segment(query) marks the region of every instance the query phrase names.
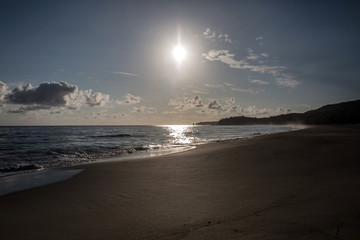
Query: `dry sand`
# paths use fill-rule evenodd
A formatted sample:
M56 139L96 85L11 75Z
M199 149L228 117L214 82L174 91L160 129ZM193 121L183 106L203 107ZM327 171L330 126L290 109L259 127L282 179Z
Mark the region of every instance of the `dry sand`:
M199 239L360 239L360 126L334 126L311 128L293 132L276 134L259 137L246 141L222 142L201 146L194 150L165 156L146 159L86 165L83 173L68 181L0 197L0 239Z

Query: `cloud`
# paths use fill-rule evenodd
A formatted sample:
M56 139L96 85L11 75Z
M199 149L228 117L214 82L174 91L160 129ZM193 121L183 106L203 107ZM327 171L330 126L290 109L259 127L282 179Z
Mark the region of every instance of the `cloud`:
M263 57L268 58L269 56L269 54L267 53L261 53L260 55Z
M235 88L231 88L232 91L247 93L257 94L259 91L260 90L248 89Z
M191 92L195 94L208 94L208 92L203 90L192 89Z
M223 110L223 106L221 105L217 99L211 99L206 103L203 102L200 96L193 96L195 97L189 99L185 98L183 101L179 100L175 100L171 99L168 105L172 105L176 107L174 108L181 111L186 111L195 110L201 113L212 113Z
M140 106L142 107L134 107L132 112L137 113L145 113L145 106Z
M228 99L227 98L226 103L227 105L231 105L235 103L235 99L232 97Z
M291 87L295 87L302 83L295 80L294 77L283 72L287 68L283 66L276 66L258 65L250 64L245 60L235 60L235 55L228 50L211 50L201 56L210 61L219 61L226 64L231 68L249 70L255 72L272 75L276 80L277 85L282 86Z
M99 111L101 112L95 112L91 113L89 117L87 117L87 119L100 120L109 120L120 119L129 118L129 114L125 113L109 113L103 112Z
M69 84L65 82L61 82L57 83L41 83L38 87L34 87L30 84L24 86L20 85L5 96L6 103L13 104L32 105L34 104L48 106L65 106L67 102L66 101L65 96L73 93L77 90L77 86Z
M255 84L262 85L267 85L270 83L262 80L257 79L255 80L250 80L250 82Z
M140 107L134 107L132 112L135 113L155 113L157 112L156 108L152 107L148 107L142 106Z
M216 41L223 42L232 43L232 41L229 35L221 33L222 32L217 33L209 28L207 28L203 33L204 38L209 40L212 41Z
M153 107L148 107L147 109L147 113L156 113L157 111L157 109Z
M134 76L140 76L138 74L125 72L117 71L112 71L111 73L123 75Z
M219 40L220 38L220 41L224 41L230 43L232 43L232 41L229 36L228 34L219 34L218 37Z
M260 58L258 55L254 54L254 50L250 48L248 48L248 54L249 54L246 58L249 60L256 60Z
M260 108L256 106L245 106L235 105L226 109L226 114L231 114L232 116L237 115L237 116L256 117L266 117L278 115L292 113L291 109L283 107L275 108L276 109L266 108Z
M195 107L201 107L205 105L203 104L200 97L199 96L195 96L193 99L188 101L188 105L189 104Z
M200 114L205 114L215 116L221 118L221 117L236 116L261 117L265 117L283 114L291 113L291 110L287 108L278 108L274 109L268 108L260 108L256 106L247 106L235 105L235 99L233 98L225 99L225 104L221 104L221 102L217 99L210 99L205 103L199 96L195 96L190 99L176 100L170 99L169 105L175 106L175 110L178 110L182 112L187 111L194 111ZM171 111L170 112L166 112L166 114L172 114L177 112Z
M259 36L258 38L257 36L255 40L258 41L265 39L262 37L264 36Z
M30 83L24 86L20 85L11 91L7 90L6 84L0 81L0 107L3 104L16 105L20 105L20 107L13 109L14 108L8 110L9 113L23 113L31 111L44 110L49 110L55 108L60 108L77 109L84 105L92 106L103 106L109 101L110 97L109 95L98 92L91 94L92 90L78 90L78 86L63 82L41 83L38 87L33 87Z
M51 106L41 105L35 105L31 106L22 106L18 108L14 109L10 109L6 112L11 113L25 113L29 111L44 110L48 110L52 108Z
M208 84L204 84L205 87L212 88L218 88L222 86L223 85L218 85Z
M216 39L216 32L211 30L212 29L208 28L203 32L203 37L204 35L205 39L209 39L210 40Z
M124 96L125 100L119 101L117 101L118 104L125 105L129 105L139 103L141 100L142 99L138 96L134 96L128 93Z
M298 81L294 79L294 76L287 74L281 74L280 76L276 78L276 83L281 86L291 87L295 87L301 83L299 82Z
M202 56L206 59L212 61L221 61L230 65L232 61L234 64L235 65L243 63L245 64L245 62L241 61L236 61L233 59L232 59L235 55L229 52L229 50L213 50L215 49L208 51L208 53L203 53Z
M219 103L217 99L213 99L215 100L211 100L206 107L209 109L218 110L223 110L223 108L221 104Z
M94 93L93 95L91 94L92 90L90 89L91 90L86 90L81 92L81 94L85 97L86 101L86 104L92 107L95 106L103 106L108 102L109 102L110 97L109 95L98 92Z
M4 102L5 104L5 97L9 92L7 85L1 81L0 82L0 107L4 106L3 105Z
M204 53L202 56L207 59L211 61L220 61L230 66L228 67L239 69L244 69L256 72L265 73L267 73L273 75L279 75L283 69L285 69L286 68L282 66L278 66L256 65L252 65L248 63L244 60L238 60L234 59L235 54L229 52L229 50L211 50L207 53Z
M63 107L61 108L52 109L49 113L50 114L60 114L69 113L68 109Z
M200 108L204 107L205 105L202 101L200 96L194 96L193 98L189 99L187 98L183 100L184 101L178 100L170 99L169 105L177 106L174 108L182 111L185 111L193 109Z

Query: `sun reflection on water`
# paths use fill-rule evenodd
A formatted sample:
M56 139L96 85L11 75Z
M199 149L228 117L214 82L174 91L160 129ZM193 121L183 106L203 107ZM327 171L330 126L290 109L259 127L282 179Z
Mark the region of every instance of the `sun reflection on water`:
M172 141L173 144L189 144L193 143L194 139L194 137L188 137L189 134L187 134L192 132L193 126L189 125L167 125L163 127L166 127L169 132L169 135L173 138Z

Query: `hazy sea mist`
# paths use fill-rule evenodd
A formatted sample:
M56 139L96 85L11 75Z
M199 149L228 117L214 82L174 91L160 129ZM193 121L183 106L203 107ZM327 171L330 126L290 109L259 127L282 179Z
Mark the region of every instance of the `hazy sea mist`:
M140 157L186 150L197 145L217 141L222 141L234 139L245 139L250 137L278 132L289 131L300 128L299 126L205 126L179 125L169 125L167 126L52 126L20 127L0 127L0 176L4 176L19 173L66 166L77 165L96 161L113 160L120 159L131 156Z

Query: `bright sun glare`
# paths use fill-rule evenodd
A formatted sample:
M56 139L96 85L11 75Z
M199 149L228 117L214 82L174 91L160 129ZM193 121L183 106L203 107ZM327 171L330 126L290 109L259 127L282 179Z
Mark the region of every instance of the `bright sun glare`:
M173 56L176 61L176 62L180 63L185 59L187 54L186 50L183 46L179 45L177 45L173 50L172 55L173 53Z

